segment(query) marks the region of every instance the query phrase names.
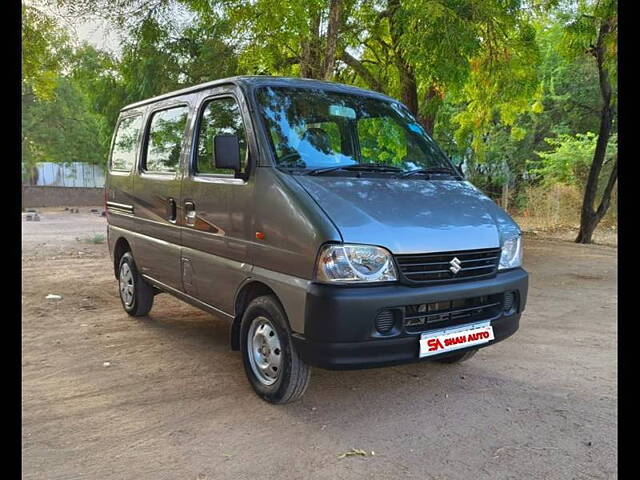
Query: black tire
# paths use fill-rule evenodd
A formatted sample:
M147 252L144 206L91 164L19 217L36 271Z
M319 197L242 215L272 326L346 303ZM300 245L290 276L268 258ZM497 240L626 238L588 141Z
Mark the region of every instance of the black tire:
M460 352L454 353L446 357L435 359L433 360L438 362L447 364L460 363L465 361L473 357L477 353L478 349L471 349L473 350L468 350Z
M245 371L250 383L258 396L270 403L277 404L283 404L295 401L302 397L308 386L310 378L310 367L303 362L298 355L292 342L286 316L278 300L272 295L257 297L250 303L245 311L241 322L240 339L240 349L242 354ZM249 332L253 329L260 330L256 325L262 325L268 329L272 327L276 334L277 348L272 349L278 356L278 373L272 372L277 377L269 379L275 383L269 385L255 372L260 370L256 365L255 357L251 358L250 355L260 356L260 353L255 354L254 349L249 347ZM258 334L257 330L251 338L252 345ZM265 348L269 348L265 343Z
M121 303L125 311L130 315L135 317L146 316L152 308L155 293L153 288L139 273L136 266L131 252L127 252L121 257L118 270L118 284ZM130 301L123 289L123 283L127 283L129 286L128 290L132 291L132 297ZM124 282L124 274L126 274L127 268L130 273L130 282Z

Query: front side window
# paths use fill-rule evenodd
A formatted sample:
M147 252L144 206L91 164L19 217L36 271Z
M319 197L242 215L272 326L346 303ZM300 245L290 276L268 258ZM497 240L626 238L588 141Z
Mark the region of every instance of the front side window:
M374 164L405 171L435 168L452 169L449 160L406 108L397 102L365 95L343 93L319 89L283 87L262 87L256 92L263 120L270 137L278 166L294 170Z
M144 170L151 172L170 173L178 170L188 111L188 106L181 106L155 112L151 118L148 136L147 148L145 160Z
M247 146L245 129L239 107L235 99L229 96L210 100L206 103L199 122L195 163L195 172L201 174L232 174L230 170L216 168L213 148L215 135L235 135L239 138L240 150L241 172L245 172L247 164Z
M112 170L130 172L135 162L137 147L137 143L142 119L141 115L124 117L119 123L117 128L113 147L112 151L110 164Z

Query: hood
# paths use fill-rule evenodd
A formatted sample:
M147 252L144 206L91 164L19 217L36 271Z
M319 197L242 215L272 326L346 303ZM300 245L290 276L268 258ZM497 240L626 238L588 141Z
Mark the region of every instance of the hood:
M345 243L373 244L387 248L394 254L418 253L495 248L502 246L501 235L519 231L518 227L508 214L470 183L466 181L407 179L295 176L298 181L326 213L339 230Z

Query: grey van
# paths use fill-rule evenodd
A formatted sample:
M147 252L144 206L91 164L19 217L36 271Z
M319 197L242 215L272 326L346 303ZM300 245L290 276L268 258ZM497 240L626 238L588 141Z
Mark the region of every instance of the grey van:
M258 76L230 78L206 83L123 107L113 137L105 194L108 225L108 242L123 308L131 316L147 316L157 293L165 292L230 322L230 347L241 352L247 377L258 395L271 403L285 403L301 398L308 384L311 366L332 369L355 369L429 360L451 363L468 359L477 351L515 333L527 300L528 276L522 267L522 240L520 228L504 211L467 181L402 103L381 94L339 84L310 80Z

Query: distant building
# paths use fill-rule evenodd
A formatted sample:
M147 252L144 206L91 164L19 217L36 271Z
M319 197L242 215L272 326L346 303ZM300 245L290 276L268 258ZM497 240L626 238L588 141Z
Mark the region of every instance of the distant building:
M102 166L90 164L82 162L73 162L66 164L61 164L49 162L42 162L37 164L37 173L33 171L31 175L23 174L23 183L26 185L51 186L78 187L96 187L100 188L104 187L105 179L105 174Z

